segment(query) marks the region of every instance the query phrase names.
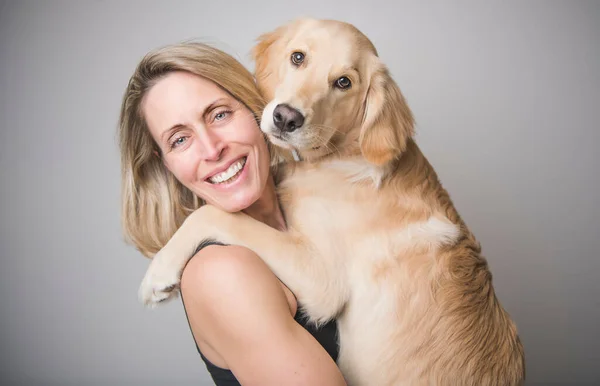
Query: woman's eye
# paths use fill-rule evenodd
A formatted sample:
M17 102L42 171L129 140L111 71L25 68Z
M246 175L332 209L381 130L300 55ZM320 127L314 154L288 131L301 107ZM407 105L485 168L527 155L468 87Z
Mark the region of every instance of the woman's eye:
M214 118L215 121L219 121L223 120L229 116L230 112L231 111L223 111L218 113L217 113Z
M177 138L173 141L171 143L171 147L172 149L180 146L186 142L187 137L182 136Z

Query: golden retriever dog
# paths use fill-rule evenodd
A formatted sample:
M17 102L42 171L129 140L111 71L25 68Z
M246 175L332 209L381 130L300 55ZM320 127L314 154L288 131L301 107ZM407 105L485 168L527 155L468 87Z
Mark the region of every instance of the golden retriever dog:
M407 103L370 40L352 25L334 20L298 19L262 36L254 49L257 82L268 103L262 117L261 128L275 145L297 151L303 161L285 166L279 178L278 194L289 229L283 233L240 213L227 213L207 204L191 214L165 247L153 258L139 291L145 304L154 304L174 296L182 270L198 245L207 240L244 246L256 252L297 297L300 304L312 321L318 324L336 318L339 330L340 350L338 364L349 385L379 386L394 385L522 385L525 373L524 352L515 325L496 296L489 267L481 252L480 245L462 220L433 169L413 139L413 117Z

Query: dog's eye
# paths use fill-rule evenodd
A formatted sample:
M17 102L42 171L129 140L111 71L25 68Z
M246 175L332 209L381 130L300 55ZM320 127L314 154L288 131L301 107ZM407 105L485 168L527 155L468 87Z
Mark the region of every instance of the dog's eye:
M335 86L336 87L342 90L346 90L350 88L351 86L351 82L349 78L345 77L341 77L337 79L334 84Z
M294 52L291 56L291 61L294 65L298 66L302 64L304 60L305 56L302 52Z

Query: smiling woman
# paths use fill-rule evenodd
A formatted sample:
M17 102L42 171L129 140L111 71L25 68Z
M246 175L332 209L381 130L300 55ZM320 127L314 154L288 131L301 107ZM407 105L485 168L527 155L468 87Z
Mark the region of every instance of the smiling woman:
M280 229L287 228L277 198L270 159L274 157L256 120L265 105L250 73L237 61L225 53L203 44L187 43L168 46L151 52L142 59L130 80L123 99L120 121L120 139L122 170L122 218L125 235L144 255L150 257L163 247L190 213L204 203L232 212L242 211L267 225ZM199 251L184 270L180 287L187 317L200 354L217 385L259 384L264 385L345 385L344 379L335 363L338 351L335 321L317 329L305 323L294 296L257 255L242 247L212 245Z
M274 201L272 194L261 197L269 176L269 154L266 143L252 112L223 89L210 80L185 72L172 72L161 79L149 90L144 100L142 108L149 130L158 146L165 166L186 188L209 203L220 207L230 212L235 212L256 207L266 208L265 200Z

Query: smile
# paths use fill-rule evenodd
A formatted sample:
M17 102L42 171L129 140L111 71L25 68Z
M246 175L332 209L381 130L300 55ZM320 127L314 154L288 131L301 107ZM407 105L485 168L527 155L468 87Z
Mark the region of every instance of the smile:
M213 184L227 184L232 182L236 180L241 173L246 163L247 157L243 157L243 158L232 164L228 169L209 178L208 181Z

